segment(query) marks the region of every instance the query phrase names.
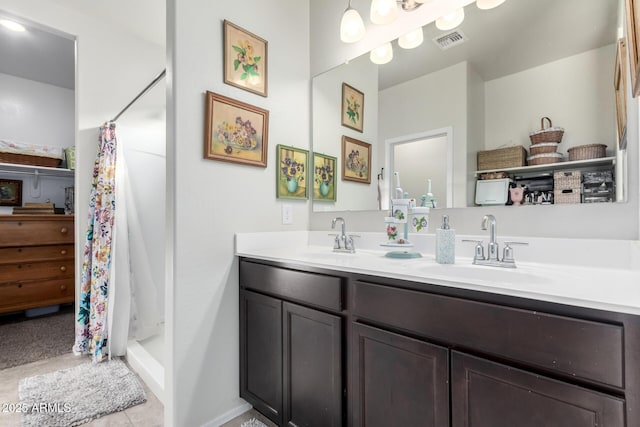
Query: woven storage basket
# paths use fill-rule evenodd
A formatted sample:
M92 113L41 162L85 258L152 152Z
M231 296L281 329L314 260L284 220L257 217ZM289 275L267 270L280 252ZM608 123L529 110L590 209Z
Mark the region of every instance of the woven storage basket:
M577 204L581 202L581 198L580 189L572 189L554 190L554 204Z
M606 153L606 145L602 144L591 144L573 147L572 147L567 150L569 155L569 161L580 160L584 160L600 158L605 157Z
M549 142L547 143L541 143L529 146L532 157L534 155L550 153L556 153L559 143L553 142Z
M562 154L558 153L544 153L546 154L541 154L528 157L527 159L529 166L541 165L562 162L563 158Z
M564 129L559 127L553 127L550 118L544 116L541 120L541 129L537 131L530 133L530 139L532 144L538 144L542 143L553 142L560 143L562 140ZM549 125L546 129L544 126L545 119L548 121Z
M581 189L581 171L555 171L554 174L554 190L577 189Z
M0 152L0 162L5 163L21 164L25 165L36 166L53 167L57 167L61 164L61 159L39 156L20 154L5 152Z
M483 170L502 169L525 166L526 165L527 153L526 149L520 145L493 150L479 151L477 155L477 170Z

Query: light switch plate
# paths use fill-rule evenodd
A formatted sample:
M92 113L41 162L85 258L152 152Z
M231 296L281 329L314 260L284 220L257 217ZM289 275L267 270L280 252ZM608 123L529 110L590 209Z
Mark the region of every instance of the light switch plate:
M283 204L282 207L282 224L286 225L294 223L293 222L293 206L290 204Z

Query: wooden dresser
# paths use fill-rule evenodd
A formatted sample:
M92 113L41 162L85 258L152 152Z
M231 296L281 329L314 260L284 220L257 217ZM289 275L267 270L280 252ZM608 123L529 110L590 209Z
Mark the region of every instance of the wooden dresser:
M66 215L0 215L0 313L4 313L70 302L75 300L74 259L74 217Z

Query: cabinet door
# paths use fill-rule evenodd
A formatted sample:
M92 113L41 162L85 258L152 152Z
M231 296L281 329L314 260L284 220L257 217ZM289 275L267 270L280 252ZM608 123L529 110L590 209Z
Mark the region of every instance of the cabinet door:
M377 427L402 426L440 427L449 425L449 381L448 349L393 333L355 323L352 332L352 369L356 376L352 381L356 389L353 395L354 405L353 426Z
M338 427L342 425L342 351L341 338L342 330L340 317L285 302L283 306L284 371L284 389L285 425L292 427L298 426L319 427Z
M282 301L249 291L241 290L240 295L240 374L241 380L240 395L262 413L281 426L282 421Z
M574 427L578 426L619 427L624 426L624 400L513 368L486 360L452 351L451 373L452 385L452 427L541 427Z

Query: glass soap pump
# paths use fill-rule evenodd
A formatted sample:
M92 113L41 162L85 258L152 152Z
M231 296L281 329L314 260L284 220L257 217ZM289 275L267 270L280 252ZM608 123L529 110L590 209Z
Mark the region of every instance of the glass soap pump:
M450 228L448 215L443 215L441 226L436 231L436 243L435 254L436 262L442 264L453 264L455 261L455 229Z

